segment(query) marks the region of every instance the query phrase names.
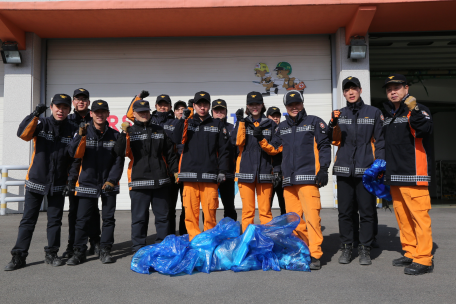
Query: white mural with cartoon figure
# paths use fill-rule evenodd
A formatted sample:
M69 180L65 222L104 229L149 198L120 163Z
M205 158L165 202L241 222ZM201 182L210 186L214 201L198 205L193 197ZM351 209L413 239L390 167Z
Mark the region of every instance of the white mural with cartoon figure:
M303 94L306 87L305 83L292 75L292 68L290 63L283 61L284 62L279 62L273 70L276 73L270 73L268 65L265 63L257 63L254 68L255 76L261 79L258 81L254 81L252 82L258 84L264 87L265 92L261 92L263 96L274 96L280 94L285 94L287 90L298 90Z

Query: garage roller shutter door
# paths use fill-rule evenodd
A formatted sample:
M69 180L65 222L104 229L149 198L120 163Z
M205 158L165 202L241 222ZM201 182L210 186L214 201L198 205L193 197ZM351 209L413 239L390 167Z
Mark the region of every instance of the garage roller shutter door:
M132 97L142 90L148 90L152 96L148 98L153 106L156 94L170 94L173 102L190 99L195 92L202 90L209 92L213 99L220 98L227 100L230 123L234 120L234 113L238 108L245 107L245 97L248 92L255 91L265 92L265 88L257 83L260 79L253 74L256 63L266 63L273 78L277 78L274 69L279 62L288 62L292 68L291 76L307 85L304 92L306 111L326 119L330 116L331 106L331 65L329 37L322 35L315 36L284 36L181 38L92 39L68 39L50 40L48 44L48 58L47 103L55 93L72 94L74 89L82 87L90 91L91 100L104 99L110 104L111 114L110 121L112 126L119 128ZM121 193L118 198L118 209L130 209L125 166L124 174L121 183ZM278 106L285 112L282 100L285 90L278 81L278 95L265 97L265 106ZM322 206L333 207L331 186L322 189ZM236 207L241 208L239 193L236 197Z

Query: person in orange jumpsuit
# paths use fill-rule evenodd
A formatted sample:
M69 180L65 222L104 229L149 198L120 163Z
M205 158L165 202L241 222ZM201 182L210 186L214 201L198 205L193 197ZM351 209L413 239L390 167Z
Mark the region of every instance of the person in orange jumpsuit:
M179 161L178 181L184 183L183 200L185 211L185 225L191 240L201 232L199 225L199 219L200 201L202 206L204 215L204 230L208 230L216 226L216 210L218 206L218 189L217 184L226 181L226 174L229 169L229 135L225 127L224 122L218 119L214 119L209 115L210 105L210 94L202 91L195 94L192 115L190 109L184 110L183 116L176 124L173 135L174 143L180 143L184 146Z
M237 159L235 178L238 183L239 190L242 201L242 228L244 232L247 228L247 226L254 223L255 209L255 189L257 196L259 216L261 224L265 224L272 220L272 216L270 202L272 194L273 170L272 161L272 157L261 149L254 135L255 130L260 134L269 140L272 138L275 123L264 115L266 111L261 93L257 92L251 92L247 94L246 114L248 115L244 118L244 109L239 109L236 113L237 121L232 136L232 140L239 150L239 155Z
M433 245L430 213L431 203L428 188L431 178L429 165L432 160L430 153L432 148L430 138L433 128L431 113L427 107L416 102L415 98L409 95L406 77L399 74L392 74L385 81L384 86L388 100L384 105L385 113L384 133L386 146L386 167L385 180L391 187L391 192L395 214L398 222L402 247L405 252L403 257L393 260L393 266L405 267L404 273L410 275L419 275L432 272L434 268L432 252Z
M291 90L284 97L284 104L288 114L285 120L278 125L270 142L265 138L257 137L262 149L272 156L282 152L282 162L280 166L274 166L274 172L279 174L282 178L284 190L284 195L287 212L294 212L301 216L304 215L306 220L302 219L295 231L300 238L308 244L311 256L310 269L317 270L321 268L320 259L323 254L321 247L323 239L320 214L321 205L319 188L325 186L328 182L328 170L331 158L330 143L327 134L327 127L324 121L319 117L307 114L304 108L303 97L299 91Z

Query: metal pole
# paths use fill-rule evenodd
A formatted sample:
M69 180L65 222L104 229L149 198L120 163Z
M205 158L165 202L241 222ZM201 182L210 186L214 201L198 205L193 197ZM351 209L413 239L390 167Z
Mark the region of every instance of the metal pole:
M6 183L8 175L8 169L3 166L2 167L2 175L1 194L0 214L1 215L6 215L7 202L6 201L7 187Z

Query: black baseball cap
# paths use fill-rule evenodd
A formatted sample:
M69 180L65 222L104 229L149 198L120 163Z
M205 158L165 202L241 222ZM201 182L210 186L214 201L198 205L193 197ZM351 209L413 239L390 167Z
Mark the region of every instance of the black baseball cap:
M56 105L59 104L67 104L71 109L72 100L70 96L66 94L55 94L53 98L52 99L52 104Z
M227 109L227 105L225 100L221 99L217 99L212 102L212 107L213 109L219 107L221 107Z
M138 112L146 111L150 111L151 110L149 102L146 100L141 99L136 101L135 102L133 105L133 111Z
M247 94L247 105L254 103L264 104L263 103L263 97L261 93L254 91L253 91Z
M88 98L90 98L89 91L85 90L87 89L81 88L79 88L74 91L73 96L74 97L78 95L83 95Z
M304 101L303 97L300 92L295 90L290 90L292 91L288 91L286 95L284 95L283 101L284 105L287 105L294 102L302 102Z
M181 106L185 106L183 107L187 108L187 103L181 100L177 101L174 105L174 110L178 110L176 109L179 108Z
M205 100L210 103L211 101L210 94L206 92L202 91L200 91L196 93L194 97L194 102L195 104L202 100Z
M103 100L97 100L92 103L92 105L90 111L94 112L98 110L105 110L109 111L109 107L107 102Z
M273 115L273 114L277 113L281 114L281 112L279 108L277 107L271 107L269 108L268 109L266 115L267 116Z
M351 76L345 78L342 83L342 90L344 90L348 84L351 84L356 86L357 87L361 88L361 85L359 79L355 77Z
M162 94L160 95L158 95L156 100L156 104L157 104L161 101L165 101L166 102L170 105L172 104L171 100L169 96L170 95Z
M384 88L388 85L386 84L392 83L407 84L407 80L405 76L401 74L390 74L385 80L385 84L381 87Z

